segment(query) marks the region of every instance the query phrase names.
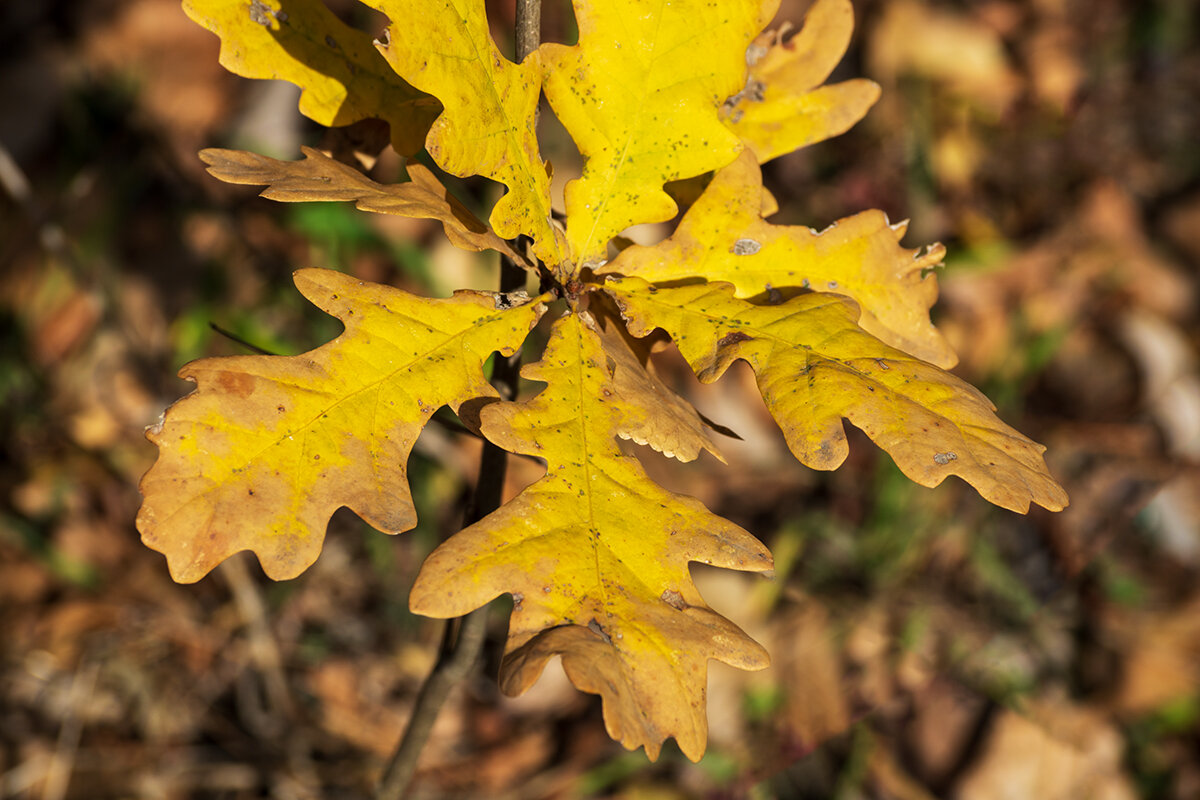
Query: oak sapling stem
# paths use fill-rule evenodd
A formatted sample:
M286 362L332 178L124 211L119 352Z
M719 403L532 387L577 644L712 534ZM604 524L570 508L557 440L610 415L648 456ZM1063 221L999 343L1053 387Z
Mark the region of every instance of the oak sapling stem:
M421 688L407 727L385 771L376 795L376 800L401 800L415 775L417 763L437 716L451 689L468 676L476 666L486 635L488 606L484 606L456 620L448 620L437 662ZM477 483L465 513L464 528L478 521L501 506L507 464L507 452L485 439ZM539 46L541 0L518 0L515 25L516 59L519 63ZM492 383L505 401L515 399L519 380L521 353L519 349L511 358L497 357L492 376ZM503 254L500 260L499 292L506 295L524 289L528 273Z

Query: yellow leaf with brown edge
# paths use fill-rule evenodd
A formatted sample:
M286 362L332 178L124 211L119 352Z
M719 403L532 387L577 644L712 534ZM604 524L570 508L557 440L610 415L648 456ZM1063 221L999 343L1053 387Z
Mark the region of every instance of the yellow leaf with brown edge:
M761 173L751 154L745 153L718 173L669 238L653 246L631 246L598 272L631 275L653 282L691 279L732 282L740 298L760 297L767 302L779 302L807 289L849 295L863 310L858 326L893 346L947 369L957 361L952 348L930 321L929 310L937 298L936 276L922 274L940 263L945 251L941 245L932 246L923 254L898 246L906 225L890 225L882 211L868 211L840 221L819 234L803 226L775 226L761 218Z
M413 161L407 165L410 181L387 185L375 182L355 168L335 160L312 148L301 147L305 158L300 161L282 161L246 151L215 149L203 149L199 154L210 174L227 183L268 186L260 196L283 202L332 201L352 201L362 210L413 218L435 219L441 222L448 239L458 247L473 251L492 249L504 253L520 264L522 258L449 192L429 169Z
M779 305L757 306L735 297L730 283L656 287L640 278L609 278L606 287L623 311L635 336L663 327L702 381L716 381L734 360L743 359L753 368L765 403L782 430L791 452L804 464L817 469L836 469L849 453L842 418L849 420L888 453L906 476L923 486L936 486L950 474L959 475L993 504L1024 514L1032 502L1054 511L1067 505L1067 495L1049 473L1042 457L1045 448L1004 424L994 415L994 407L981 392L951 374L881 342L857 326L858 307L843 296L816 293L801 295Z
M436 100L418 90L394 73L374 47L372 37L345 24L319 0L251 0L242 3L225 0L183 0L183 10L194 21L217 35L221 41L219 63L231 72L248 78L285 80L302 88L298 110L321 126L345 126L366 118L379 118L390 124L392 144L399 153L410 155L420 151L427 131L441 108Z
M364 0L367 4L386 14L392 22L379 48L393 68L414 86L438 98L445 110L434 122L426 141L426 148L439 167L458 177L478 175L500 182L509 188L490 213L490 223L500 237L510 240L522 234L532 237L534 253L552 267L565 260L560 231L551 217L550 172L539 156L535 124L541 85L541 64L536 51L518 65L501 55L490 35L483 0L449 0L433 3L416 0Z
M298 356L242 356L203 359L185 366L179 375L197 383L197 389L170 407L148 436L159 448L159 458L140 483L145 500L136 522L146 545L165 554L175 581L196 582L231 554L248 549L256 553L268 577L279 580L295 577L316 560L330 515L346 506L380 531L398 533L414 527L416 518L407 479L407 458L423 426L442 404L456 409L467 399L496 396L481 367L493 351L512 354L544 311L539 301L513 307L490 294L464 291L448 299L428 299L328 270L306 269L295 273L296 286L310 301L345 324L344 334L315 350Z
M574 3L579 29L578 45L543 44L541 48L547 100L585 158L583 176L566 184L565 201L571 258L577 267L594 266L605 259L608 240L632 224L670 220L678 206L663 189L664 183L701 174L728 164L742 148L738 138L720 122L720 104L745 84L745 49L778 4L746 0L654 2L647 0L611 0L601 3Z
M880 96L880 87L871 80L855 79L832 85L821 86L845 53L853 28L853 10L849 0L818 0L807 13L803 27L793 38L785 39L778 34L766 34L753 43L747 53L747 60L751 62L750 73L745 85L724 103L723 114L726 124L756 154L759 164L845 132L863 117Z
M627 406L643 398L624 393L619 375L626 365L611 360L589 314L570 313L556 322L541 362L523 368L522 377L548 384L540 394L526 402L489 404L481 413L483 434L506 450L547 459L547 474L506 505L446 541L425 561L409 600L415 613L446 618L463 615L507 591L515 600L500 681L506 692L521 693L535 681L549 657L561 653L567 674L580 689L601 694L608 733L630 749L642 746L655 759L665 738L675 736L683 753L697 761L706 743L705 694L707 660L716 659L749 670L767 666L768 654L737 627L707 607L689 577L689 561L749 571L769 570L772 563L768 550L743 529L711 513L697 500L666 491L651 481L634 456L623 453L616 440L626 424ZM660 425L674 424L665 410Z

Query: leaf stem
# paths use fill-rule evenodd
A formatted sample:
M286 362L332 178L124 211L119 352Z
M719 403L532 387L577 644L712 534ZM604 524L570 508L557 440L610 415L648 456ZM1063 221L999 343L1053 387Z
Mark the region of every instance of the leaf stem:
M437 662L421 688L407 727L386 769L376 795L376 800L400 800L405 794L415 774L419 755L429 737L435 720L451 689L470 674L477 662L485 639L488 609L485 605L457 620L448 621ZM473 524L501 505L508 453L485 439L477 483L465 514L464 527ZM539 47L541 0L517 0L515 29L517 62ZM497 357L491 381L504 400L514 400L517 392L521 354L519 349L511 358ZM506 256L501 256L499 288L503 294L525 288L527 273Z

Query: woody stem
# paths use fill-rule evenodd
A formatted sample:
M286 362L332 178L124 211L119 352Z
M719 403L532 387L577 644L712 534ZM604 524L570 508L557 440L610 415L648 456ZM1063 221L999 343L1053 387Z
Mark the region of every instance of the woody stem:
M477 663L485 639L488 610L486 606L447 623L437 662L421 688L407 727L385 771L376 794L376 800L399 800L405 795L415 773L420 752L428 739L437 716L452 688L470 675ZM482 519L500 506L506 471L507 453L485 439L477 483L465 514L464 527ZM541 0L517 0L515 25L516 56L518 63L539 46ZM512 400L516 397L520 359L520 350L510 358L496 357L491 381L504 400ZM500 291L507 294L525 287L527 273L506 257L501 257Z

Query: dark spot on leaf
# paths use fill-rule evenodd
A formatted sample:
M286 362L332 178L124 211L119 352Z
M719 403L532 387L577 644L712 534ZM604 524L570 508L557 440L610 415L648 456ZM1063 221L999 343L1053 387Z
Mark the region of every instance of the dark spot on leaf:
M248 397L253 391L255 383L253 376L238 372L222 372L217 379L217 387L224 393L233 395L239 398Z
M678 610L682 610L688 607L681 594L677 591L671 589L663 590L661 598L665 603Z
M719 345L724 346L729 346L744 341L750 340L754 338L740 331L732 331L723 336L719 341Z
M596 619L592 618L587 625L588 629L600 636L607 644L612 644L612 639L604 630Z

